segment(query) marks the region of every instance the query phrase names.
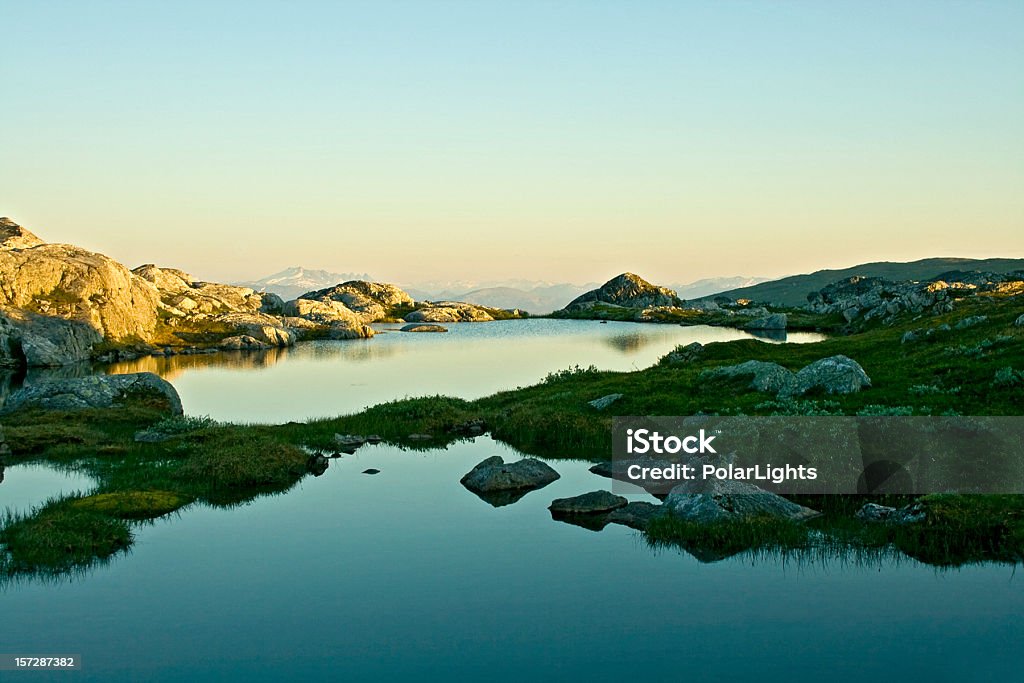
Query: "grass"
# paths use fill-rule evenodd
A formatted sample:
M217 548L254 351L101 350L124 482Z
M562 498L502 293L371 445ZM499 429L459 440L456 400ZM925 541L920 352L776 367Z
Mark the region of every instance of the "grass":
M980 295L960 301L954 313L926 318L905 317L890 327L881 326L811 344L776 345L750 340L708 344L688 363L661 362L637 372L604 372L591 368L571 368L551 375L539 384L470 401L440 395L392 401L353 415L272 426L219 424L204 418L168 417L161 403L140 395L116 410L89 410L70 413L31 411L3 417L12 463L38 461L91 474L100 484L92 496L50 502L28 515L6 517L0 535L8 547L7 571L68 567L86 560L97 561L131 544L129 521L158 516L194 501L215 505L232 505L292 487L305 475L309 451L334 451L336 434L376 434L389 443L412 449L440 448L468 436L463 424L482 419L492 435L524 453L549 458L605 460L611 456L611 415L724 415L903 414L1024 415L1024 386L1016 380L1024 370L1024 329L1012 323L1024 310L1020 300ZM1024 496L929 496L927 523L904 527L862 524L851 515L867 499L835 496L802 504L824 511L824 518L803 526L758 520L702 528L669 520L652 525L648 535L655 544L672 543L718 555L740 552L834 552L839 547L874 553L893 549L934 564L986 561L1019 561L1024 555ZM811 395L784 400L748 389L744 380L710 380L702 374L708 369L753 359L776 362L794 371L817 359L840 353L858 361L872 379L872 387L859 393L839 396ZM906 331L954 324L969 315L988 315L987 321L968 329L934 333L905 344L900 341ZM610 393L624 394L612 410L596 411L587 402ZM155 432L167 438L157 442L135 442L139 431ZM411 440L412 434L429 434L428 440Z

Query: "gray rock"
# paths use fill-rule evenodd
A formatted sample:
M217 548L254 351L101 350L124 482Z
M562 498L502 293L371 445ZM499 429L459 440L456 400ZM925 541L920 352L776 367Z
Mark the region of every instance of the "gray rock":
M165 400L171 413L181 415L182 408L179 396L172 385L155 374L146 372L122 375L100 375L77 378L48 380L22 388L12 393L0 412L7 413L23 409L64 410L75 410L93 408L109 408L123 401L128 395L142 393L157 396Z
M868 502L855 513L856 518L868 523L882 523L898 525L915 523L924 521L926 514L924 506L919 503L913 503L900 509Z
M624 525L637 530L645 530L652 519L664 513L662 506L647 502L630 502L625 506L612 511L606 518L607 522Z
M920 339L916 330L912 330L904 333L901 338L901 344L905 344L914 342Z
M786 330L788 322L786 314L782 313L778 313L758 318L747 323L744 328L750 330Z
M303 294L300 298L328 303L334 302L339 303L354 313L365 323L377 322L388 318L396 307L410 307L415 303L410 295L395 285L357 280L352 280L327 288Z
M618 496L604 490L600 490L580 495L574 497L557 499L552 502L548 509L555 515L597 514L610 512L616 509L624 507L628 504L628 500L622 496Z
M802 521L818 516L818 512L800 505L746 482L739 481L710 479L689 481L674 487L664 502L663 507L667 513L684 520L703 523L737 520L752 517L765 517Z
M828 394L843 394L859 392L862 388L871 387L871 380L861 366L855 361L843 355L837 355L813 362L796 373L795 384L791 390L783 393L795 395L801 395L813 389L821 389Z
M400 328L400 332L431 333L443 333L448 331L447 328L440 325L434 324L410 323Z
M37 315L21 311L11 311L9 317L0 312L0 366L17 367L25 366L34 367L62 366L90 359L94 345L100 343L103 338L97 330L85 322L58 317Z
M700 342L693 342L684 346L679 346L661 359L661 363L670 365L688 363L696 359L703 353L704 347Z
M460 480L465 487L475 492L491 492L511 490L541 488L560 478L559 474L545 463L539 460L528 458L507 465L500 456L491 456L477 465Z
M984 315L979 316L970 316L959 321L954 327L954 329L959 330L966 329L977 325L987 321L988 317Z
M758 391L777 395L791 391L795 385L795 378L792 372L778 364L773 362L751 360L737 365L716 368L703 372L701 377L718 378L722 377L729 378L751 376L750 387Z
M1017 326L1024 326L1024 314L1023 314L1017 318L1014 324Z
M620 393L616 393L614 394L610 394L588 402L587 404L600 411L605 409L624 396Z

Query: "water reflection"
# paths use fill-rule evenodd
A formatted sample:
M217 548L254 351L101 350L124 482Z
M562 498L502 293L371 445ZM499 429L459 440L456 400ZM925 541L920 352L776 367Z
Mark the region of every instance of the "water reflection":
M410 396L444 394L471 399L540 381L546 375L575 365L610 370L627 371L645 368L679 344L755 338L748 332L728 328L613 322L531 319L499 322L450 324L447 335L428 335L397 332L399 325L377 325L379 335L369 340L319 341L302 343L291 348L169 356L157 355L95 367L85 364L53 369L32 369L26 374L0 373L0 400L18 386L53 377L83 376L93 372L111 373L154 372L175 384L187 413L240 422L282 422L356 412L374 404ZM823 335L796 332L787 338L792 343L819 341Z

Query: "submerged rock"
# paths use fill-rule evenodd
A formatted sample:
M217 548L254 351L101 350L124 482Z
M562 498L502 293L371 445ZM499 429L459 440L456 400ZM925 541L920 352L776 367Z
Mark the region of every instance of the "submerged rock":
M441 333L448 332L447 328L436 324L410 323L400 328L400 332L432 333Z
M548 508L553 515L585 515L605 513L624 507L629 503L627 499L604 490L600 490L568 498L555 499Z
M34 408L45 410L69 411L92 408L110 408L136 394L145 394L158 397L167 403L167 411L180 416L183 412L179 396L172 385L155 374L144 372L124 375L101 375L76 378L48 380L19 389L9 396L1 412L7 413L17 410Z
M522 459L514 463L506 464L501 456L492 456L479 463L460 480L465 487L475 492L490 492L541 488L560 478L559 474L544 462L531 458Z
M684 520L701 523L707 523L737 520L753 517L767 517L784 520L803 521L820 515L817 511L807 508L747 482L711 479L688 481L673 488L662 505L667 513Z

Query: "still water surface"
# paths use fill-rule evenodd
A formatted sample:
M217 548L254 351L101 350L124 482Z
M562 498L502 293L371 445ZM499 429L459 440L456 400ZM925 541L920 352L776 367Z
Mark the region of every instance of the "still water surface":
M1016 680L1024 660L1024 586L1011 567L990 564L941 572L913 561L802 563L735 557L708 565L681 551L653 551L635 531L612 524L599 533L552 520L546 508L552 499L607 487L607 481L587 471L588 462L550 461L563 478L509 506L494 508L460 486L459 477L485 456L520 457L509 448L483 437L442 450L414 453L381 444L333 462L323 477L307 477L292 491L226 510L197 505L140 529L132 551L82 577L56 583L24 582L0 588L4 626L0 651L81 653L85 668L77 674L31 675L32 680L123 681L492 681L755 680L906 681ZM375 476L360 474L370 466L382 470ZM28 680L28 674L6 674L10 680Z
M745 331L718 327L538 319L446 325L448 333L400 333L397 325L377 325L378 335L368 340L307 342L288 349L192 356L150 357L111 366L105 371L119 373L146 371L158 373L177 387L187 413L238 422L281 422L351 413L382 402L406 397L441 394L471 399L538 382L549 373L575 366L624 371L644 369L680 344L755 338ZM786 341L799 343L822 340L822 334L790 333Z

